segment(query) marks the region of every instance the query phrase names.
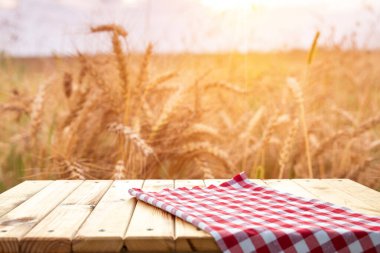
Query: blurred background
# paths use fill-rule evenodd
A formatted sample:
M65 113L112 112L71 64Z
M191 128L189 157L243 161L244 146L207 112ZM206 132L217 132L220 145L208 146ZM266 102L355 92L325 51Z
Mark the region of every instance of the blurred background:
M154 44L156 52L219 52L236 51L240 52L300 49L307 49L316 30L321 30L320 45L329 45L345 41L344 46L348 47L353 41L361 48L372 49L380 46L380 29L378 25L380 20L380 2L376 0L289 0L285 1L275 0L152 0L0 0L0 19L1 31L0 50L12 55L25 56L60 54L75 54L76 50L91 53L107 50L107 36L95 38L88 33L88 27L95 24L114 23L120 24L129 32L128 43L132 50L144 51L146 43L150 42Z
M376 190L380 188L380 1L374 0L80 0L0 0L0 192L24 180L35 179L226 178L245 170L251 178L350 178Z

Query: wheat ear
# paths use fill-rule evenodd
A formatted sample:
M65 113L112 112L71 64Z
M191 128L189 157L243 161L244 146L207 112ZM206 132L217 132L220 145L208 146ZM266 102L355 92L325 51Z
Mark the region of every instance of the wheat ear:
M311 47L309 51L307 62L308 65L312 65L311 64L313 60L315 55L318 42L318 40L320 36L320 32L318 30L315 34Z
M107 25L102 25L94 27L91 27L91 32L95 33L100 32L115 32L121 36L126 37L128 33L126 32L124 28L118 25L114 24L105 24Z
M380 124L380 114L370 118L360 125L359 126L358 128L351 133L351 137L354 138L364 133L373 128L377 125Z
M307 162L308 174L309 178L313 178L312 160L311 159L310 147L308 133L308 129L306 121L305 109L304 104L304 97L303 92L298 82L293 78L288 78L287 81L288 86L292 92L299 107L299 111L300 115L302 128L304 137L305 148L305 152L307 160Z
M282 148L280 153L279 164L279 173L278 178L281 179L283 178L284 172L289 162L291 153L297 133L299 125L299 124L298 120L295 120L289 131L287 138L285 139L284 144Z
M176 72L169 72L171 73L164 74L158 77L154 80L150 82L149 83L146 87L145 91L143 92L145 93L155 88L159 85L168 81L178 76L178 73Z
M152 147L150 147L140 135L136 133L129 127L119 123L112 123L107 127L110 131L122 134L125 138L132 141L142 152L145 156L148 156L154 153L154 151Z
M153 50L153 45L150 43L149 43L145 51L144 57L140 67L140 71L138 76L137 85L136 85L138 90L139 89L143 86L146 86L148 81L148 76L149 72L148 70L150 61L152 56Z
M40 131L42 123L44 105L47 86L50 81L51 80L44 82L39 86L39 87L36 95L34 99L32 104L31 115L31 119L29 131L28 136L30 138L31 142L35 144L37 142L38 136L38 132Z
M270 140L273 135L275 126L277 121L278 115L279 114L277 110L274 114L269 120L264 130L263 135L261 139L259 153L258 151L259 156L256 157L253 169L253 171L251 171L251 177L253 172L260 165L261 168L265 169L265 158L266 154L265 154L267 146ZM260 161L260 164L257 163Z
M125 174L126 169L123 160L118 160L114 168L113 174L112 175L112 179L117 180L119 180L126 179Z
M180 102L182 97L182 89L181 89L171 96L165 105L161 114L160 115L158 119L151 129L149 140L152 141L154 140L158 133L162 129L168 124L170 117L173 113L175 109Z
M210 167L209 166L208 162L202 159L195 159L195 161L198 167L202 171L203 175L203 179L213 179L215 178Z
M63 87L64 93L66 97L66 98L70 98L70 97L72 93L72 85L73 79L71 74L67 72L65 72L63 76Z
M181 156L185 156L189 154L208 154L216 158L224 164L229 171L233 170L233 165L230 161L229 156L225 151L218 147L208 142L191 142L181 147L181 148L178 153Z

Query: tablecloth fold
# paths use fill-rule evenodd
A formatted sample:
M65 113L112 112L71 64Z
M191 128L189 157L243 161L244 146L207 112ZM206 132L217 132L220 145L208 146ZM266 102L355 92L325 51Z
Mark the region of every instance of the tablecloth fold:
M226 253L255 252L380 252L380 217L373 217L355 212L343 207L319 200L302 198L253 183L247 178L246 173L242 173L219 185L212 185L206 188L197 187L187 188L165 189L159 192L146 192L137 188L130 189L129 193L138 199L157 207L182 219L211 234L222 251Z

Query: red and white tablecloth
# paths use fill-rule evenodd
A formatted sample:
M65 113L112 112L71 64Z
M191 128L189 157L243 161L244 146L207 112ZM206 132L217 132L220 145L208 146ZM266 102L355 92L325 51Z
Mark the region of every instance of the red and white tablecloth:
M210 233L214 238L217 244L223 252L350 252L380 252L380 217L373 217L354 212L346 208L337 206L333 204L314 199L307 199L274 190L267 187L259 186L248 180L246 174L241 173L230 180L217 186L187 188L165 189L159 192L146 192L136 188L130 189L130 194L141 200L166 211Z

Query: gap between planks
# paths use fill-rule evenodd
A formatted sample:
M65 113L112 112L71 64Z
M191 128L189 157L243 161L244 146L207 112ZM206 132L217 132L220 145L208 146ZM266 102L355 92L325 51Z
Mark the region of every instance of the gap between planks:
M58 181L55 181L51 183L24 202L7 213L0 218L0 253L20 253L19 242L23 236L27 233L58 205L73 191L80 186L83 181L77 180L62 180Z
M172 216L156 208L139 201L137 206L127 192L131 185L123 187L124 195L112 190L119 182L105 181L99 180L99 182L108 182L94 193L82 198L74 197L78 193L83 193L93 188L88 181L76 181L34 181L27 181L7 191L0 195L0 200L4 200L5 206L1 201L0 213L4 213L0 220L0 252L19 252L18 241L22 238L22 252L70 252L71 248L76 252L90 252L95 248L99 252L119 252L123 245L122 241L125 237L125 244L129 250L138 251L150 250L159 251L171 251L175 249L179 252L204 251L219 251L212 237L203 231L198 231L193 225ZM380 214L379 203L373 200L380 200L380 193L348 179L306 179L274 180L252 180L253 182L302 197L319 199L348 207L356 211L369 214ZM191 187L196 185L205 186L212 184L219 184L229 179L216 180L147 180L143 185L144 190L156 191L165 188L171 188L181 186ZM75 219L69 228L57 220L63 214L66 220L72 218L73 210ZM107 242L112 242L110 250L102 249ZM79 205L72 208L69 215L64 205L71 206ZM141 182L132 187L140 187L143 180L135 180ZM146 217L153 216L153 224ZM108 218L104 219L103 211L107 213ZM95 210L90 206L98 203ZM46 233L47 227L54 228ZM56 251L57 244L62 251ZM15 200L11 199L10 195L15 195ZM31 191L25 191L30 185ZM59 232L48 232L55 229ZM57 237L61 243L55 242ZM149 235L146 231L154 232ZM38 248L46 250L37 250L36 244ZM34 206L39 206L38 211ZM46 239L41 239L41 234ZM112 208L107 205L120 208ZM117 227L112 226L117 223Z
M25 181L6 191L0 194L0 217L13 209L34 195L54 181L48 180L43 181L39 180L33 180L31 181Z
M353 195L342 188L337 187L333 184L329 183L322 179L292 179L292 181L296 183L311 193L317 197L315 198L325 201L330 202L337 205L346 207L351 209L357 212L369 215L376 216L380 216L380 210L376 208L371 205L369 199L363 199Z
M143 180L115 180L112 184L108 191L104 195L95 208L80 228L75 237L73 243L73 252L77 253L102 252L120 252L123 246L123 240L128 226L137 202L135 198L128 193L129 188L141 188L143 184Z
M30 253L37 253L41 252L48 253L68 253L72 252L72 241L79 228L90 214L104 194L109 188L112 182L111 180L86 180L81 185L68 195L69 196L52 211L33 228L21 239L21 252Z
M137 203L125 236L125 246L129 251L162 252L174 251L175 248L174 239L175 234L174 229L175 224L174 221L174 216L158 208L152 206L142 201L138 201ZM173 189L174 185L174 180L145 180L142 189L146 191L158 191L165 188Z

